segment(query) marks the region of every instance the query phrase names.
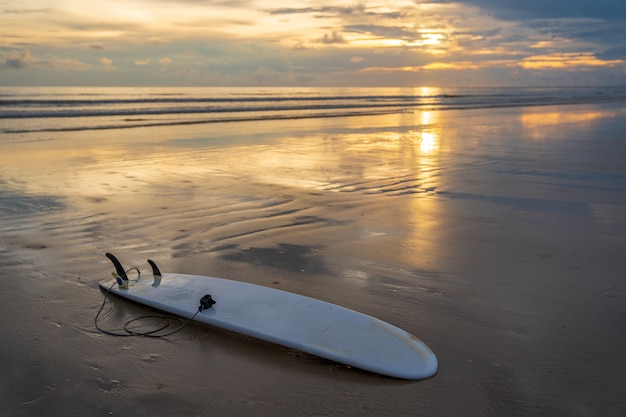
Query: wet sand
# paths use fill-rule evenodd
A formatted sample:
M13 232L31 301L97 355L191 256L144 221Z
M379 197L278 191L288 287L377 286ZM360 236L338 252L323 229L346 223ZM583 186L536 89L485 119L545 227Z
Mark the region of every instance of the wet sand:
M620 416L626 414L623 388L626 384L626 256L626 107L607 104L453 111L361 117L81 132L0 135L0 276L1 348L0 408L3 416L131 416L407 416ZM438 356L440 367L437 376L423 381L402 381L365 372L276 346L204 326L191 326L165 340L111 337L97 332L92 321L104 297L97 284L113 270L103 254L110 250L126 264L148 272L147 257L156 260L164 271L216 276L275 287L328 301L372 315L404 329L424 340ZM113 327L147 312L143 307L114 298L109 301L106 325Z

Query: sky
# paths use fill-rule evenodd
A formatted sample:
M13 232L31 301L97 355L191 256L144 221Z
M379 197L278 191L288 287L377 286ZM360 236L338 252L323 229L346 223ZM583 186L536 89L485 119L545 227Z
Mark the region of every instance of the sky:
M235 86L487 86L626 85L626 0L361 0L0 0L0 85L77 85L166 86L170 85Z

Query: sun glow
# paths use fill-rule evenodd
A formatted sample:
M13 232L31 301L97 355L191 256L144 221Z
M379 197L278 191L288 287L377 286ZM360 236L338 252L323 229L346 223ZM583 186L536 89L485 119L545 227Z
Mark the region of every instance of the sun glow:
M531 69L563 69L579 67L587 67L610 66L620 65L624 61L616 60L605 60L599 59L592 53L564 53L562 54L552 54L532 56L524 59L519 65L524 68Z
M432 33L427 31L423 31L421 34L422 38L419 42L423 45L436 45L440 44L445 37L443 34L439 33Z
M448 69L457 70L462 69L475 69L479 67L475 64L470 62L452 62L448 63L444 62L434 62L423 66L421 69L428 70L435 70Z
M437 87L420 87L416 89L416 93L420 96L424 97L440 95L442 94L442 89ZM422 124L429 123L432 118L432 112L421 112L421 120Z

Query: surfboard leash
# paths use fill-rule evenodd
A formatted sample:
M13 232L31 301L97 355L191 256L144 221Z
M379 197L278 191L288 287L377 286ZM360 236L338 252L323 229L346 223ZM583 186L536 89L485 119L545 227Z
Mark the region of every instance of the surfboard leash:
M107 290L104 296L103 301L94 319L96 329L105 334L118 337L128 337L139 336L157 338L163 338L174 334L182 330L190 324L196 316L199 313L204 309L210 308L215 302L210 295L205 295L200 301L200 305L194 315L189 319L184 322L182 318L166 315L146 315L137 317L126 321L123 326L123 333L104 329L99 325L99 318L105 306L109 294L111 290L115 285L119 285L119 281L112 284ZM141 331L130 329L132 324L142 320L151 319L166 319L165 324L153 330ZM142 272L136 266L125 271L121 267L117 268L118 264L116 267L117 276L121 275L125 277L124 282L130 281L127 276L129 272L134 270L138 273L135 282L139 281ZM169 333L159 334L158 333L170 327L174 321L182 323L179 327Z

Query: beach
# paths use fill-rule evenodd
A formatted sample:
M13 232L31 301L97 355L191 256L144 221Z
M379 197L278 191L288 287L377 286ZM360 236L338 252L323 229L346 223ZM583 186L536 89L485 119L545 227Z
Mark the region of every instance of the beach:
M0 133L0 306L1 362L0 407L3 416L214 416L620 416L626 414L623 388L626 384L626 256L626 105L622 102L391 112L358 116L186 124L109 129ZM98 332L93 320L104 299L98 285L114 271L104 253L113 252L125 265L149 273L147 258L155 260L163 271L220 277L277 288L334 303L382 319L422 339L437 355L440 370L433 378L417 381L404 381L365 372L282 347L205 326L192 325L167 338L113 337ZM117 298L108 299L106 325L118 329L123 322L146 313L146 308Z

